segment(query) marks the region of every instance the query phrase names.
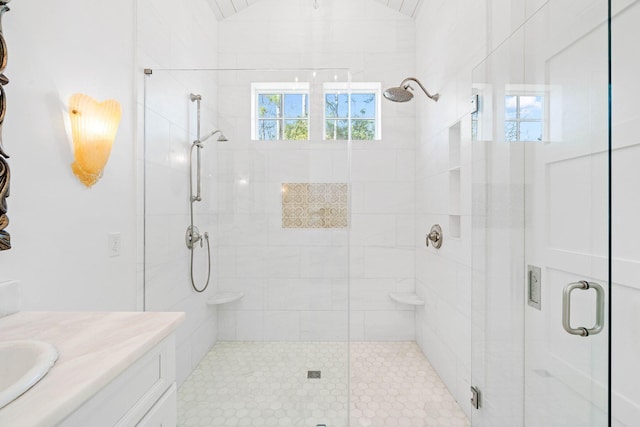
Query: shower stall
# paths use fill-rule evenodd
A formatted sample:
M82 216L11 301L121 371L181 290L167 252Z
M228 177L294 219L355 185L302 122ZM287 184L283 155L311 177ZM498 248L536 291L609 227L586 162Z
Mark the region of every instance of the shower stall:
M427 401L445 398L412 388L415 377L441 378L452 401L443 411L461 410L467 418L450 418L451 425L500 426L633 426L640 417L636 362L639 346L628 320L637 313L639 264L637 236L638 200L634 178L640 157L635 102L638 96L637 23L640 19L640 2L623 0L574 2L553 0L513 2L513 13L501 23L488 19L483 50L465 63L455 63L438 48L440 27L418 29L418 37L429 39L414 68L371 80L384 80L378 95L404 102L381 101L382 137L359 142L326 102L357 92L372 74L348 68L252 69L152 69L144 78L144 227L144 310L183 311L188 314L177 338L180 425L190 425L189 407L205 405L214 426L236 425L245 417L262 418L266 425L355 427L369 392L364 369L401 376L408 390L427 399L420 416L439 409ZM408 357L395 366L382 358L364 363L357 352ZM436 370L409 370L414 347ZM200 149L199 120L204 131L220 129L228 141L207 140ZM197 225L201 237L191 249L185 247L185 229ZM198 184L188 170L200 162L200 202L189 191ZM189 277L197 285L206 283L210 266L210 285L200 293L192 290ZM389 386L378 393L398 394L399 386ZM422 7L449 7L451 2L434 2ZM190 94L199 94L200 118ZM415 82L426 95L411 96ZM190 159L190 149L199 152L199 160ZM192 371L205 380L189 381ZM366 425L380 425L373 414ZM490 7L486 1L487 16L498 16ZM394 409L396 420L406 416Z

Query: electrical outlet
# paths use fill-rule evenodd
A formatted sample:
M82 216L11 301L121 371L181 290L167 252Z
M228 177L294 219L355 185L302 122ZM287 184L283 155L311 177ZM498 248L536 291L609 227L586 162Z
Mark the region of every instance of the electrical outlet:
M108 251L109 257L121 256L121 232L110 232L108 235Z

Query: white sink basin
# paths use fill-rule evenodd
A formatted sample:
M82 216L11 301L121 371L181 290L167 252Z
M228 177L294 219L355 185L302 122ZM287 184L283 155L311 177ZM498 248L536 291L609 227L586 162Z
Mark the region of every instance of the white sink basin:
M5 406L21 395L43 378L54 364L58 357L58 352L54 346L45 342L33 340L21 340L0 342L0 408Z

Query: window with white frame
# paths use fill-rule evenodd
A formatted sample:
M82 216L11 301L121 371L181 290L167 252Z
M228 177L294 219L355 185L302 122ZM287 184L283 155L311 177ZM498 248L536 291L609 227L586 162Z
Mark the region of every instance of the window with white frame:
M543 125L544 121L543 108L544 97L541 95L523 95L505 95L505 120L504 122L505 140L513 142L518 141L542 141L543 137Z
M324 89L324 140L346 140L350 138L354 140L376 140L381 139L380 102L381 83L364 83L358 82L356 83L327 83L323 85Z
M309 83L252 83L252 140L309 140Z

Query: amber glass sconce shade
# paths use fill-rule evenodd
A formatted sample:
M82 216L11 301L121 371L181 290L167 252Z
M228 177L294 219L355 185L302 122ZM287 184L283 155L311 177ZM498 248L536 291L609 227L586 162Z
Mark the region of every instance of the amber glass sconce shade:
M121 118L121 108L118 101L110 100L99 102L89 96L82 94L73 94L69 102L69 111L73 141L74 161L71 167L73 172L83 184L91 188L101 177L105 166L108 160Z

